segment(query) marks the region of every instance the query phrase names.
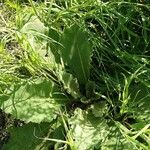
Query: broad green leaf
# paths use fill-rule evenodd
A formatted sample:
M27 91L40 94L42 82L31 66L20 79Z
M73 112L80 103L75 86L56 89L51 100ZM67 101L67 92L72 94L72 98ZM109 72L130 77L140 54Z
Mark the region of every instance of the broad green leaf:
M51 57L49 56L54 55L56 63L59 63L60 65L60 55L58 51L59 43L58 43L60 39L60 36L58 31L52 28L49 28L48 37L49 37L55 41L57 42L48 42L48 47L49 45L48 49L49 47L48 56Z
M96 102L92 104L90 109L91 109L94 116L95 117L102 117L107 114L109 109L108 108L106 102L107 101L99 101L97 102Z
M50 122L54 119L56 118L57 114L56 114L59 110L62 104L64 106L68 99L67 100L66 96L61 93L60 94L60 89L52 82L49 80L40 78L36 80L22 85L16 85L12 87L12 93L8 100L5 100L5 101L2 106L5 112L12 114L15 117L19 119L23 120L27 122L34 122L38 123L42 121L45 121Z
M37 16L33 16L28 20L29 21L25 23L21 30L22 33L30 33L34 31L41 33L43 33L43 34L47 32L48 29L45 27L43 23L39 20Z
M48 33L48 32L48 28L43 25L45 24L41 22L37 17L38 16L32 16L24 25L21 29L20 32L17 32L18 38L23 40L22 41L23 47L26 51L30 51L31 50L35 52L35 54L38 54L40 60L44 60L44 64L45 62L49 64L50 64L52 68L55 66L56 60L52 52L47 49L49 48L48 45L46 45L51 43L51 45L57 45L55 39L57 39L57 37L53 30L52 30L53 32L52 34L51 31L49 31L53 36L51 38ZM48 54L49 53L48 57L44 57ZM22 40L20 40L18 41L20 42ZM25 39L26 37L26 41Z
M10 137L9 142L4 145L3 150L40 150L48 150L48 143L45 141L37 138L42 138L46 137L47 134L49 129L49 124L47 123L36 124L34 123L31 123L24 125L21 127L13 127L7 130L9 131L11 136Z
M77 147L77 149L86 150L100 150L98 149L105 150L113 150L115 149L120 150L125 149L123 150L135 149L132 144L125 139L120 132L118 128L114 124L107 121L104 119L95 117L92 113L91 111L84 111L80 109L76 109L74 115L69 120L70 130L72 134L72 138L74 139L74 142Z
M87 150L90 149L94 149L94 146L96 149L96 147L100 149L100 144L102 140L102 138L106 136L106 132L104 132L106 127L107 127L105 122L104 122L100 119L101 120L96 119L95 122L93 119L93 122L90 122L88 114L85 114L89 112L85 112L80 109L76 109L74 116L69 120L69 124L70 124L73 138L75 143L77 147L77 149ZM93 117L94 119L94 116ZM101 126L98 126L99 125Z
M68 66L71 71L72 74L78 79L79 83L85 85L89 77L90 68L90 64L92 52L92 48L90 43L88 40L88 34L81 28L77 25L76 24L66 29L64 32L62 36L61 43L63 46L63 47L60 52L60 54L63 60L64 64Z
M58 79L62 82L63 86L63 87L72 97L76 99L81 97L81 92L80 94L79 86L78 82L76 78L74 78L72 74L68 73L64 70L63 70L61 66L59 66L57 73Z

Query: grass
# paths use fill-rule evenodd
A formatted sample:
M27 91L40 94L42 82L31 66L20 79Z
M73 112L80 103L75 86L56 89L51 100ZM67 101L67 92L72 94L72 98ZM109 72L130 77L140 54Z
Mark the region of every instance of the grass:
M150 149L150 86L150 58L149 54L150 42L149 36L150 32L150 23L149 19L150 9L150 5L148 1L129 0L127 1L120 0L116 1L83 1L79 0L61 1L54 0L36 1L6 0L0 4L0 34L1 38L0 43L0 104L1 108L6 113L10 113L14 119L20 119L26 123L23 127L16 128L14 125L3 128L1 132L7 131L12 135L6 143L0 139L3 143L4 149L20 149L23 142L29 142L30 149L69 149L73 150L77 149L81 150L92 149ZM25 138L17 139L27 132L35 144ZM33 129L41 130L33 137ZM21 101L28 101L28 102L22 104ZM67 46L68 51L63 52Z

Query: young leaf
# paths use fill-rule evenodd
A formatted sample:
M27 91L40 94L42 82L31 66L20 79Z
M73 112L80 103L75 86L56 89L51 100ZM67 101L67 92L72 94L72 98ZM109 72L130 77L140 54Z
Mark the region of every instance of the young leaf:
M69 66L70 69L72 74L78 79L79 83L85 85L89 77L90 65L90 61L92 53L92 48L90 43L88 40L88 34L81 28L78 25L74 24L74 25L64 31L61 41L61 43L64 47L61 49L60 54L62 58L65 65Z
M63 86L63 87L72 97L76 99L81 97L81 92L80 94L79 86L78 82L76 78L74 78L72 74L68 73L64 70L60 67L62 66L60 66L57 73L59 75L57 75L59 80L62 82Z
M42 121L45 121L50 122L54 119L55 119L57 115L56 114L59 110L62 104L64 105L67 101L68 100L67 97L60 93L59 88L52 82L48 80L44 79L39 79L35 81L35 82L23 84L24 85L16 85L13 87L12 88L12 92L11 96L7 100L3 102L3 107L4 111L11 114L15 117L19 119L23 120L27 122L33 122L38 123Z
M106 101L100 101L98 102L96 104L96 102L91 105L91 109L94 116L95 117L102 117L109 112L106 111L108 111L108 107L107 106Z

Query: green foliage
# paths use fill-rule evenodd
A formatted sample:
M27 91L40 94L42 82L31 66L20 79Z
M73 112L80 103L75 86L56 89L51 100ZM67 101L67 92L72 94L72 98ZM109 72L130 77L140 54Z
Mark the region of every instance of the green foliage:
M41 2L31 0L26 3L6 0L2 5L0 25L0 32L1 36L0 45L0 108L6 113L10 114L13 119L19 119L25 123L22 127L15 127L10 124L3 125L7 128L5 130L11 134L8 142L4 145L4 149L19 149L44 150L48 149L81 150L95 150L99 149L106 150L114 149L137 150L141 149L146 150L150 150L150 123L150 100L150 59L149 55L150 39L148 36L150 32L150 23L149 19L150 11L150 6L144 1L124 2L123 0L115 1L95 1L91 0L87 1L75 0L68 1L64 0L59 1L57 0Z
M60 41L60 37L59 33L56 29L50 28L49 27L48 36L48 37L54 40L55 41L57 42L48 42L47 44L49 48L47 52L49 57L51 57L51 55L54 55L55 61L55 62L59 64L60 62L61 64L59 51L58 47L59 49L59 43L55 43Z
M11 138L7 144L6 145L5 144L3 149L5 150L9 149L12 150L16 149L15 150L23 149L22 150L32 149L30 150L37 150L41 149L46 150L46 149L48 150L48 143L41 139L39 138L46 136L47 133L49 129L49 124L47 123L36 124L34 123L30 123L20 127L18 127L10 128L9 131L11 134Z
M47 28L45 27L43 23L39 20L37 16L26 16L27 19L25 20L28 20L23 26L21 29L22 34L23 33L27 33L30 34L31 32L31 35L33 31L34 33L34 31L42 34L46 33Z
M81 109L77 109L74 113L75 113L73 117L69 119L69 123L71 127L71 131L73 135L74 141L77 146L77 149L87 150L94 149L98 150L99 149L107 149L105 150L114 149L120 149L118 150L125 149L135 149L133 145L126 141L117 128L117 127L112 124L113 125L108 126L107 121L103 118L99 117L99 118L93 116L92 112L90 111L82 111Z
M78 79L79 83L85 85L88 80L90 71L90 64L92 52L92 48L88 40L88 34L81 28L78 25L74 24L69 28L65 29L61 41L61 45L62 43L63 47L60 51L61 56L63 60L64 64L68 66L72 74Z
M147 123L149 123L150 119L150 108L149 110L150 106L150 89L146 86L142 84L137 83L138 85L134 84L136 85L131 86L131 91L130 95L131 99L129 103L130 106L128 111L131 111L133 113L134 117L141 121L143 121Z
M72 74L65 72L66 71L62 69L60 65L58 68L58 73L57 71L58 78L62 83L65 90L67 90L67 91L72 97L76 99L81 97L81 94L79 88L79 84L76 78L74 78Z
M65 104L67 100L67 97L63 95L64 94L60 92L58 87L52 82L48 80L44 79L41 78L31 82L27 82L21 85L15 85L11 87L9 93L12 92L9 95L8 99L4 101L2 107L5 111L6 112L12 114L15 118L24 120L25 122L29 122L31 121L37 123L44 121L50 122L57 117L57 112L58 112L60 108L60 104Z

